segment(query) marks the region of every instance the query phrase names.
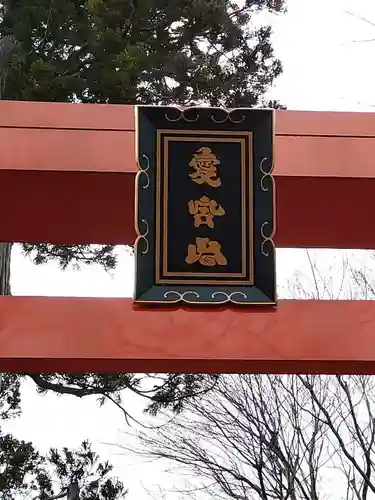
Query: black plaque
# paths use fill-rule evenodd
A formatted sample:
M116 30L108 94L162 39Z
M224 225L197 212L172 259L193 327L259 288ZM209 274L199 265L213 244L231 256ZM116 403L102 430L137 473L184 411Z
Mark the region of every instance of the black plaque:
M136 267L135 302L144 303L232 304L253 305L276 305L275 267L275 250L273 241L275 208L275 188L273 176L274 111L266 109L252 109L190 108L139 106L136 110L136 140L138 171L136 183Z

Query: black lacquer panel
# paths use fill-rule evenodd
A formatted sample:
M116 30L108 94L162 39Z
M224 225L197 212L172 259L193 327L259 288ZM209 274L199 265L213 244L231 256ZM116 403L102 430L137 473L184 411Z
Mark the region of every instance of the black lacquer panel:
M250 109L227 110L215 108L190 108L183 110L173 107L139 106L137 110L137 158L139 170L136 185L136 224L137 228L135 302L158 303L222 304L227 302L246 305L275 304L275 251L273 242L275 201L275 188L272 175L274 130L274 110Z

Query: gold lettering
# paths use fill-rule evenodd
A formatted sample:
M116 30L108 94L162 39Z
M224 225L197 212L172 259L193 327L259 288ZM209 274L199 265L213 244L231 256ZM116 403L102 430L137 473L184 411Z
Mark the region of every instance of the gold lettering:
M225 265L227 264L227 260L221 251L221 246L219 242L215 241L210 241L209 238L196 237L196 244L188 244L188 254L184 261L188 264L192 264L198 261L201 264L205 266Z
M206 147L202 147L197 150L189 164L191 168L195 169L195 172L189 174L190 177L195 183L200 184L206 183L210 186L215 188L221 186L221 181L217 174L217 169L216 165L220 165L220 162L210 148Z
M212 228L214 227L214 216L221 216L225 214L225 210L214 200L210 200L207 196L203 196L198 200L190 200L188 204L189 208L189 213L194 216L194 226L198 227L203 224L204 224Z

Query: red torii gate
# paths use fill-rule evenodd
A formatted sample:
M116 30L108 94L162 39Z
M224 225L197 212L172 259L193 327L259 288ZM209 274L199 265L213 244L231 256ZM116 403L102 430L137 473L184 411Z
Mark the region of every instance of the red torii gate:
M0 297L0 371L57 371L220 372L274 372L375 373L375 303L370 301L280 301L278 309L208 309L190 310L186 308L137 310L130 299L18 297ZM134 240L134 179L137 170L134 149L134 109L130 106L45 103L0 101L0 192L5 214L0 224L0 241L29 242L131 244ZM283 247L375 248L375 235L370 224L370 216L375 210L375 170L373 164L375 149L375 114L276 111L276 149L277 221L276 246Z

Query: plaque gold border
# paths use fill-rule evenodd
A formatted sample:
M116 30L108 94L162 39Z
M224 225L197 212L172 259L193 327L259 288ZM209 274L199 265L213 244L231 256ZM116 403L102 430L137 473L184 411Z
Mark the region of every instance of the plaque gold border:
M158 129L156 147L156 221L155 234L156 238L155 259L155 272L156 284L184 284L207 285L254 285L254 244L253 203L253 162L252 133L241 131L184 130ZM220 142L237 143L241 145L241 183L242 227L242 273L220 273L168 272L167 267L168 260L167 251L168 225L167 221L168 207L168 145L170 141L189 142ZM247 275L246 263L247 259L246 248L249 239L249 279L245 280L241 279L223 280L218 279L214 280L211 277L243 278ZM163 278L160 277L160 254L161 244L163 248ZM190 279L175 280L165 279L164 276L190 276ZM161 216L160 212L162 195L163 193L163 235L161 238ZM246 215L246 197L247 193L249 197L249 213ZM246 139L248 143L249 163L246 162ZM206 277L210 277L210 279L195 280L194 277ZM248 167L249 183L246 187L246 177ZM164 150L164 161L161 165L161 154ZM163 186L161 182L161 173L163 169ZM161 142L162 134L164 138L162 146ZM188 133L191 137L185 137Z
M230 294L223 301L203 301L187 299L184 295L182 297L172 301L160 300L142 300L134 298L133 302L136 304L146 305L155 304L164 306L175 305L180 302L187 305L191 305L204 306L237 305L245 307L254 306L266 307L277 306L278 302L275 288L274 294L270 302L260 301L251 301L247 302L239 301ZM138 106L134 106L135 118L135 147L137 171L135 182L135 203L134 222L136 234L136 239L134 245L134 251L136 261L139 241L144 238L138 224L138 199L139 183L141 175L146 174L149 183L149 178L147 174L148 167L145 169L141 167L139 147L139 117ZM274 273L276 273L276 259L274 237L276 230L277 223L276 216L276 197L274 172L275 162L275 109L269 108L253 108L272 112L272 162L268 171L263 175L262 179L266 177L270 178L272 185L273 208L272 213L272 229L267 241L273 246L274 269ZM225 113L230 120L234 112L248 111L248 108L233 108L229 109L220 107L209 108L216 112ZM178 106L173 106L170 108L179 111L180 115L176 122L180 120L185 121L185 112L194 109L200 110L202 108L182 108ZM143 108L153 107L153 105L142 105ZM214 115L212 113L211 121Z

